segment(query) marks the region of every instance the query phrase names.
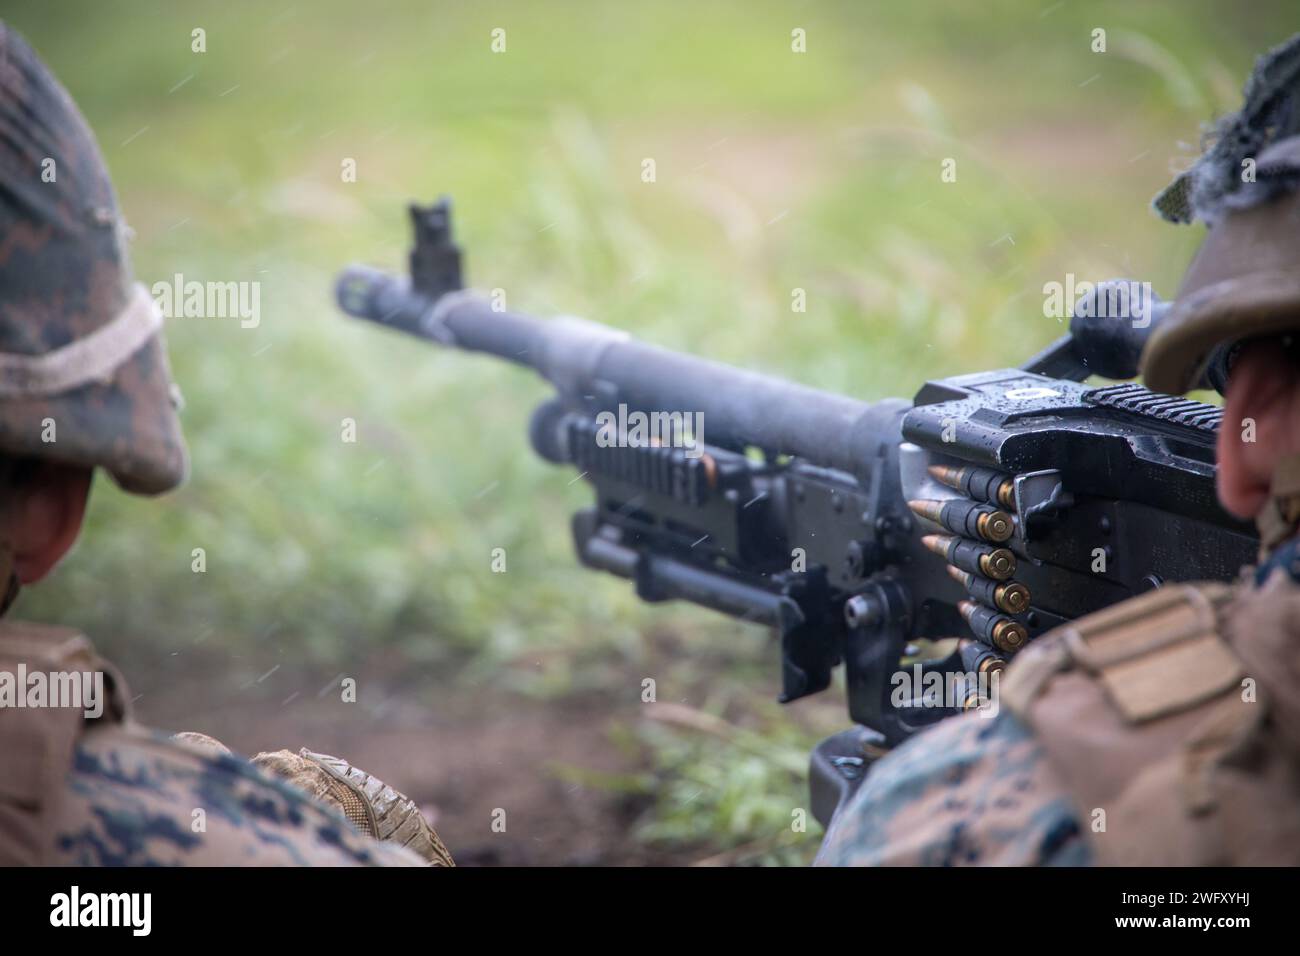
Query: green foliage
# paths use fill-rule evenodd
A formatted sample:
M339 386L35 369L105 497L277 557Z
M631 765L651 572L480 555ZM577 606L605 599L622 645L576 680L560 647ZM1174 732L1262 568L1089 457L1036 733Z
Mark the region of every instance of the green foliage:
M727 734L717 736L647 723L640 732L653 753L654 809L637 827L638 836L652 843L710 846L713 852L699 856L735 865L786 865L811 863L822 829L810 815L807 778L809 749L816 741L790 721L787 713L769 714L756 729L744 729L725 723Z

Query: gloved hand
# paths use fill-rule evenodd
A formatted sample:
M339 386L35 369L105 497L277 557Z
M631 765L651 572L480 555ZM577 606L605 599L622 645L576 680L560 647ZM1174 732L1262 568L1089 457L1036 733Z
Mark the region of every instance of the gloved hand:
M395 843L405 847L424 859L432 866L455 866L451 854L413 801L386 784L337 757L315 753L303 748L296 754L286 750L259 754L251 759L254 764L300 788L316 799L339 809L359 831L376 839Z

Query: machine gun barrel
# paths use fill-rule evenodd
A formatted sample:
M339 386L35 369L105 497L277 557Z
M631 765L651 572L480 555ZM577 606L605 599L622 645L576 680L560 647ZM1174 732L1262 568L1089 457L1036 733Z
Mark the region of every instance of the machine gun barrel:
M495 311L486 300L462 289L431 296L414 289L408 280L362 266L351 266L340 275L336 291L339 305L346 313L450 346L488 353L535 369L569 399L595 401L608 408L623 403L629 411L702 414L708 444L738 450L755 445L770 453L797 456L824 466L856 474L869 469L886 420L911 403L895 400L873 404L647 344L600 323L569 317L542 320L516 313Z

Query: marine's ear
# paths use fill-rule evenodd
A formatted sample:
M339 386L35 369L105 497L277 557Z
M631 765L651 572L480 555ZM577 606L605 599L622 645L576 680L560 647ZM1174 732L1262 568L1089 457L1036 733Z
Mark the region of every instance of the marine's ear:
M73 546L82 527L92 476L92 469L47 461L34 462L20 483L8 492L9 501L4 502L5 523L4 534L11 553L14 571L20 583L25 585L41 580Z

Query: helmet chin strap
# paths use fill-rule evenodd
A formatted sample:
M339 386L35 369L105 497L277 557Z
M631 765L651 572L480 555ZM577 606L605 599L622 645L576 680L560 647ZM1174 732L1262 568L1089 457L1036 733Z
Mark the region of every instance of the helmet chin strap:
M13 554L7 542L0 541L0 590L0 616L7 612L19 593L20 583L14 565Z
M1256 520L1261 538L1261 561L1268 557L1277 547L1300 530L1300 454L1293 454L1283 459L1274 471L1270 488L1270 496Z

